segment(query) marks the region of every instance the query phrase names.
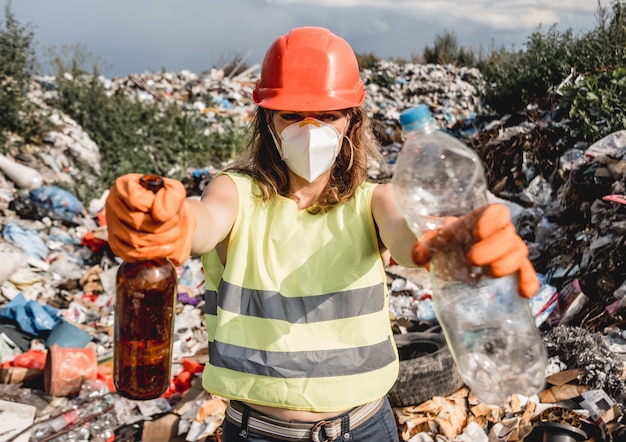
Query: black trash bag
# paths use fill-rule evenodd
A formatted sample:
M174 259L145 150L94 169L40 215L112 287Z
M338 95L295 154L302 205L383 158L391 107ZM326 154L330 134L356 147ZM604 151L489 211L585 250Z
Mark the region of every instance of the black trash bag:
M36 220L40 220L47 217L53 220L59 221L65 225L70 226L79 226L78 222L60 216L43 205L29 198L27 198L21 195L19 195L9 203L9 209L15 212L21 219Z
M14 211L21 219L40 220L45 217L53 217L48 209L30 199L20 195L19 195L9 203L9 209Z

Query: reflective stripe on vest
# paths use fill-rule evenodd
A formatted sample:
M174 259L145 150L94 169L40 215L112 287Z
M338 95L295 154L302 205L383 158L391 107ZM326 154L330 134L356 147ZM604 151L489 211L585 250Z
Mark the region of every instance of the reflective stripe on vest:
M215 366L262 376L281 378L301 378L304 372L308 378L315 378L345 376L368 372L386 367L396 358L389 338L383 342L369 346L334 350L272 352L252 349L216 342L211 345L211 364Z
M376 286L314 296L304 296L295 298L282 296L279 292L247 289L223 281L220 290L220 298L219 307L225 311L248 316L285 321L291 323L309 323L346 318L369 314L381 311L384 305L384 292L381 284Z
M205 302L203 307L203 311L205 315L213 315L213 316L217 315L217 292L214 290L206 290L204 298L205 298Z

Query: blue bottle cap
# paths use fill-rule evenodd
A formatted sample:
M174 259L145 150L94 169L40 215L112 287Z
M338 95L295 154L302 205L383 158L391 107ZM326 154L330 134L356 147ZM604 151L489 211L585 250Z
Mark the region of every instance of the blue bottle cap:
M405 110L400 114L399 120L403 130L411 130L419 128L427 124L431 121L431 114L428 106L424 104L419 105Z

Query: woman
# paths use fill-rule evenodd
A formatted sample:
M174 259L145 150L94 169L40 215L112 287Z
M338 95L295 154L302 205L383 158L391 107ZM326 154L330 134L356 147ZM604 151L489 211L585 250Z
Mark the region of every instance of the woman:
M223 430L223 441L323 440L398 441L397 428L386 394L397 377L398 359L389 322L386 280L382 255L388 250L396 262L407 267L429 262L428 242L417 242L395 205L390 187L367 182L369 161L380 154L361 104L365 94L355 55L346 41L323 28L303 27L278 38L267 51L253 97L258 106L253 125L253 136L248 154L221 173L207 186L200 200L187 200L181 183L166 178L166 187L155 195L138 185L139 175L131 174L118 178L106 202L111 250L127 261L162 256L181 264L190 254L201 255L206 277L206 322L211 351L202 379L207 392L230 399ZM486 210L478 222L477 244L469 258L477 265L490 265L495 274L521 273L521 295L531 296L537 288L536 276L528 260L526 246L516 233L502 207Z

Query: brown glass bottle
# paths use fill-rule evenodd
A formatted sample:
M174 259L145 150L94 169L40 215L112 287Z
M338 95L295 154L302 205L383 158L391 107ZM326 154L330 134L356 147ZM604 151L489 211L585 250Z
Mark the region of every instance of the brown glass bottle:
M114 362L114 381L117 392L128 398L136 400L146 400L158 397L166 391L170 384L173 335L177 289L177 275L175 266L165 257L146 261L132 262L123 262L118 269L116 277L116 296L114 318L115 327ZM155 192L163 186L163 179L157 175L147 175L140 178L143 186Z

